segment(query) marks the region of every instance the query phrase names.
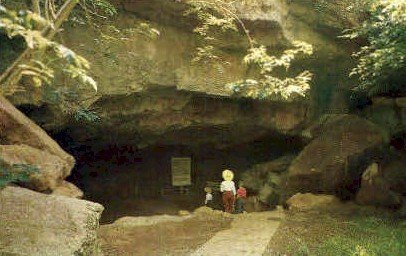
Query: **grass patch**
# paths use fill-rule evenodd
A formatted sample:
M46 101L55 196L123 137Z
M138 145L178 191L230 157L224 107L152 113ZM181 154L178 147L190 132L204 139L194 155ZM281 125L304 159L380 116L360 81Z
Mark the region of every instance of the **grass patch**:
M406 221L394 220L383 215L351 214L316 213L288 213L287 217L270 242L265 256L278 255L301 256L385 256L401 256L406 255Z
M368 217L364 218L358 217L349 221L343 234L339 234L328 239L314 250L313 255L342 255L377 256L384 255L399 256L406 255L406 235L405 222L395 223L387 219L383 219L376 217Z

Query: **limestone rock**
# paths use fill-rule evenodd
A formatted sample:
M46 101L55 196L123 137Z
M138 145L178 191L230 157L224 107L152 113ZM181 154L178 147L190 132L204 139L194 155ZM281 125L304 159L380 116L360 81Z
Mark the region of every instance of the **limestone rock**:
M403 196L406 196L406 155L405 153L401 153L386 163L384 163L381 167L381 176L387 181L389 185L391 190Z
M39 169L39 173L34 173L30 176L30 180L26 183L24 185L35 190L40 191L53 190L60 186L64 178L70 174L71 166L61 159L60 157L53 155L46 151L41 150L25 145L0 145L0 155L2 160L7 166L11 166L15 164L25 164L30 165Z
M35 190L41 191L52 190L61 184L62 180L69 175L75 163L74 158L68 154L43 130L17 109L4 97L0 96L0 145L0 157L1 162L10 167L14 164L28 164L39 168L40 172L32 175L29 182L25 185Z
M54 195L65 196L75 198L82 198L83 196L83 191L81 191L78 187L71 183L66 181L63 181L62 184L61 184L53 190L52 194Z
M401 178L402 174L404 177L403 171L405 171L401 169L395 170L386 168L385 174L382 167L380 168L377 163L372 163L365 171L362 176L361 187L357 194L356 199L356 203L363 205L371 205L385 207L396 208L400 208L402 204L401 194L394 191L392 188L400 188L404 185L405 181L405 177ZM399 179L397 180L392 178L396 175Z
M317 104L333 92L341 93L345 83L337 87L337 80L330 77L341 77L348 72L348 66L352 61L350 54L353 50L350 44L336 39L343 29L356 22L355 12L345 9L351 0L327 1L274 1L270 0L252 1L235 1L239 14L258 43L263 44L272 52L279 53L283 48L290 47L291 41L302 40L315 46L315 56L311 58L299 58L295 64L298 68L305 67L315 72L314 89L310 91L319 95L312 95L309 99L319 99L311 103L304 99L301 104L278 103L274 104L263 101L240 101L230 98L230 92L225 85L245 78L255 72L242 64L242 56L246 53L247 39L240 35L226 36L225 45L220 45L224 61L230 63L219 70L209 65L190 65L199 40L192 32L192 27L196 24L194 19L183 15L185 8L184 1L151 0L147 1L113 0L117 7L126 11L118 14L114 22L117 27L133 29L139 21L133 16L148 19L161 32L158 40L147 40L139 33L127 34L127 40L121 44L110 43L100 40L100 48L108 51L95 51L92 46L99 35L95 34L85 26L66 27L66 45L85 57L92 63L92 75L98 80L98 94L96 96L90 87L87 93L80 93L85 99L90 109L96 109L103 121L99 124L77 125L69 123L57 109L44 105L35 111L31 111L30 116L48 130L57 131L72 131L72 139L78 142L89 141L110 141L116 143L130 143L144 147L152 144L195 143L199 145L206 143L211 144L215 143L228 145L238 139L240 143L254 140L274 132L295 133L302 123L304 116L308 117L309 105L313 103L312 109L323 111ZM28 96L26 101L14 100L16 104L32 104ZM293 68L290 75L297 75L297 69ZM117 141L129 138L133 141Z
M379 126L387 132L389 137L406 132L406 110L405 101L406 101L404 97L394 98L380 97L372 99L372 105L368 106L363 110L362 115L367 119Z
M93 106L100 110L99 114L103 121L103 124L90 124L85 127L81 126L71 126L69 130L69 136L77 142L85 142L91 140L96 140L110 141L114 138L115 143L130 143L139 145L140 147L157 144L175 145L179 143L198 146L205 144L219 145L225 147L255 140L271 133L276 135L281 134L295 134L307 117L307 104L303 102L281 103L275 102L231 99L226 97L214 96L202 93L190 92L177 90L176 88L156 87L155 89L124 96L105 97L95 102Z
M303 193L297 193L286 201L286 203L289 208L289 210L302 211L317 210L321 210L330 208L335 207L340 207L342 204L338 198L332 195L327 195L321 194L317 195L310 193L301 194Z
M296 157L293 155L288 155L269 162L255 165L253 168L243 173L242 178L244 182L244 186L250 190L258 193L258 197L261 202L267 204L277 204L275 196L279 197L280 188L280 184L283 179L282 173L286 171L292 161Z
M1 225L0 234L0 254L4 255L59 256L86 255L101 255L99 249L96 233L99 226L99 220L103 207L97 203L71 198L41 194L27 189L16 187L7 187L0 191L0 221Z
M69 173L75 162L73 157L68 154L43 130L11 104L8 100L1 96L0 97L0 144L22 144L30 146L30 147L45 151L60 158L64 161Z
M369 121L353 115L338 115L325 122L319 130L318 136L308 144L293 162L288 169L287 180L284 185L288 196L300 192L307 192L331 194L335 194L343 198L347 198L355 193L358 188L358 182L369 159L379 151L384 142L384 137L381 129Z

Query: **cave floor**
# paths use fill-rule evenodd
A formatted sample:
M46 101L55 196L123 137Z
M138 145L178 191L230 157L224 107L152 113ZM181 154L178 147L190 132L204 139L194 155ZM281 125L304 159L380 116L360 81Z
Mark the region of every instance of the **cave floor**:
M134 199L130 198L122 199L118 198L105 201L101 200L95 200L103 205L105 208L100 221L101 224L107 224L125 216L149 216L166 214L173 215L177 215L179 211L190 211L190 212L203 205L202 199L194 196L166 196L168 197L148 198L136 198Z
M101 243L101 247L105 255L192 255L196 256L229 255L260 255L264 256L301 255L380 255L403 256L406 252L406 221L401 219L394 219L392 214L374 209L352 206L334 211L317 211L299 212L278 210L272 211L233 215L211 210L205 207L200 208L187 217L164 215L157 215L153 217L129 217L131 221L118 225L117 223L101 225L98 233Z
M202 218L192 217L180 222L163 222L152 225L142 226L118 226L114 224L101 225L98 236L99 236L103 253L108 256L131 255L149 256L154 255L189 255L213 237L217 232L230 228L231 219L219 217L209 218Z
M190 255L198 256L202 255L262 255L284 216L283 212L279 210L273 211L233 215L228 214L217 211L207 210L199 211L193 214L188 218L186 218L182 221L166 221L167 215L162 215L163 222L160 222L152 224L148 223L139 225L140 222L149 220L144 217L134 217L124 224L112 224L102 225L99 232L99 237L101 238L102 248L105 255ZM159 215L153 218L159 220ZM200 209L208 209L204 207Z

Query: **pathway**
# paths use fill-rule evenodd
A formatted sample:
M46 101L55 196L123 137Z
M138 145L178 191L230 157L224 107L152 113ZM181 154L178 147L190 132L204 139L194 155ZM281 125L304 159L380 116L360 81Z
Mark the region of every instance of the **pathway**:
M230 229L224 230L219 232L207 242L193 253L190 255L197 256L224 256L228 255L239 256L258 256L263 255L268 244L273 235L276 231L284 215L282 210L235 215Z

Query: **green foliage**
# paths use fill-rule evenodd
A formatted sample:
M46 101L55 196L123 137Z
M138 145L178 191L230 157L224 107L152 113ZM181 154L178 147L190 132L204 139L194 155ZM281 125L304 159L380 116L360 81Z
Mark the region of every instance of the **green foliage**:
M365 256L376 256L381 255L402 256L406 251L406 238L405 227L401 225L398 226L388 220L372 217L366 218L356 218L349 223L351 235L347 236L336 236L329 239L322 244L316 251L316 255L332 255Z
M268 98L278 100L290 100L297 96L303 97L309 89L312 75L309 71L303 71L295 77L279 78L274 75L275 68L282 67L288 70L293 60L300 54L307 55L311 55L313 52L312 46L303 42L293 42L293 48L285 51L279 58L268 54L266 47L257 43L251 36L243 21L239 17L234 1L222 0L191 0L186 1L190 6L185 15L193 15L199 20L199 24L193 31L201 38L202 45L197 48L197 52L193 62L202 62L206 65L211 64L215 66L230 64L226 61L224 61L216 45L222 39L218 36L225 33L244 33L249 45L244 61L245 65L254 65L258 67L260 76L234 82L226 85L229 90L237 96L263 99ZM249 1L243 1L242 4L250 4Z
M352 39L357 38L363 38L367 40L367 44L361 48L361 50L353 55L358 59L358 65L352 71L350 75L355 75L359 77L360 84L355 89L368 92L369 96L394 93L402 93L406 92L404 85L404 74L406 70L405 60L406 52L406 1L400 0L379 0L375 1L367 0L363 0L364 7L369 14L367 20L363 22L361 26L347 31L344 37Z
M85 11L90 12L99 17L107 18L110 17L117 15L117 11L115 7L107 0L85 0L80 2L80 4Z
M239 95L262 99L269 98L287 100L296 95L304 97L306 92L310 89L310 82L312 78L312 74L308 71L304 71L294 78L287 78L281 79L271 75L275 68L282 67L287 70L297 55L301 53L307 55L312 55L313 50L311 45L301 42L294 42L293 44L295 48L287 50L278 58L278 57L268 55L265 47L261 46L249 49L249 53L245 56L244 61L247 65L253 64L259 66L262 77L258 80L250 79L233 83L228 85L233 92Z
M98 116L96 112L86 109L81 109L83 108L79 109L78 109L74 115L76 121L92 122L93 123L99 121L100 121L100 117Z
M30 175L34 174L39 172L39 170L36 166L24 164L15 164L10 168L6 168L4 164L3 165L0 160L0 189L5 187L7 184L15 182L25 182L29 181Z
M383 219L375 217L356 217L346 223L348 233L344 234L338 234L329 238L305 255L358 256L376 256L381 255L402 256L406 251L406 228L404 222L394 223L387 219ZM300 246L304 246L302 243Z
M7 84L3 84L1 89L5 94L14 92L20 90L25 90L25 88L17 87L19 81L24 77L28 77L31 81L29 84L35 87L40 87L46 84L50 84L55 76L55 71L60 71L70 78L78 81L82 84L90 85L97 91L97 83L87 74L90 67L88 62L82 57L76 54L71 50L61 44L45 38L41 29L50 25L48 21L39 15L29 11L21 11L17 12L6 9L4 6L0 5L0 33L4 33L11 39L16 37L20 37L24 39L27 47L35 50L33 56L25 63L18 66L20 70L18 76Z

